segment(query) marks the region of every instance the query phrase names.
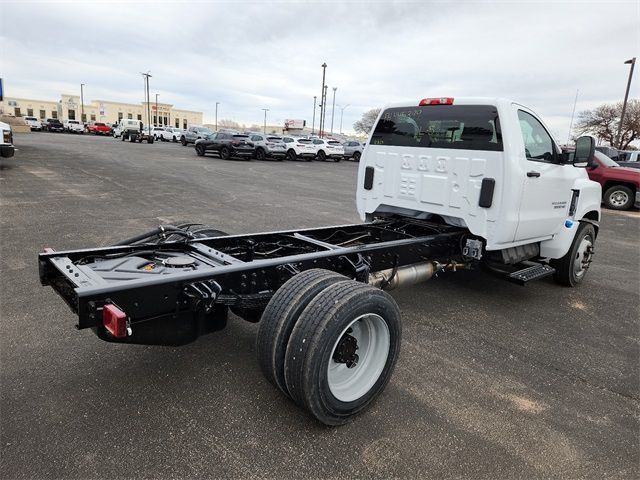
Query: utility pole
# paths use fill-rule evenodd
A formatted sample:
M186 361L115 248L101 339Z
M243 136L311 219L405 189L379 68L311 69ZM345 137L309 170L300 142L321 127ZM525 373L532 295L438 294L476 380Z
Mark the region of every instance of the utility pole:
M313 113L312 126L312 130L311 134L313 135L314 134L315 124L316 105L317 100L317 96L314 96L313 99L314 99L313 106Z
M577 89L576 92L572 114L570 123L568 136L567 141L567 147L569 146L573 123L575 111L578 97L579 89Z
M333 87L333 101L332 108L331 127L331 134L333 134L334 119L335 105L335 99L337 87Z
M266 136L266 124L267 112L270 110L266 108L261 109L264 111L264 128L263 132Z
M215 105L215 129L216 133L218 129L218 106L220 103L221 102L216 102Z
M85 84L81 83L81 122L84 123L85 121L84 111L83 92L83 88Z
M147 121L148 131L149 137L151 133L151 125L150 127L151 120L150 105L149 82L149 78L153 76L148 72L146 73L142 73L143 77L145 77L145 89L146 95L145 99L146 103Z
M323 121L323 114L325 110L325 104L323 100L326 90L325 81L325 77L327 65L325 61L321 66L323 70L322 81L322 85L320 101L320 114L319 131L319 135L321 139L323 135L322 129Z
M351 104L348 104L344 106L337 105L341 109L340 126L340 134L342 134L342 128L343 116L344 110Z
M621 135L628 98L633 73L636 60L636 57L633 58L624 62L624 64L631 64L628 80L624 99L618 131L616 139L616 143L618 149L622 149L622 140Z
M158 126L159 123L160 125L160 120L158 106L158 93L156 93L155 96L155 118L156 122L154 122L154 126Z
M322 117L321 132L321 138L324 138L325 129L326 117L326 108L324 108L324 113ZM323 102L322 100L323 105L326 105L326 101L327 93L328 86L326 84L324 87L323 98Z

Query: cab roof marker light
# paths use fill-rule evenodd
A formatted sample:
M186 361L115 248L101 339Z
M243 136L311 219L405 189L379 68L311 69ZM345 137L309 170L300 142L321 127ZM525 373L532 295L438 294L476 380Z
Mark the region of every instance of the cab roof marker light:
M419 103L419 106L436 105L453 105L454 99L453 97L440 97L438 98L426 98L422 99Z

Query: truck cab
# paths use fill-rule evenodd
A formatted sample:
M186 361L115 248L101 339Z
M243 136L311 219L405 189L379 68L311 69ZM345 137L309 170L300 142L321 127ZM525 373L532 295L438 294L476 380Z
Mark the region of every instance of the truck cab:
M383 108L367 143L359 168L357 203L359 215L365 220L397 214L423 219L438 218L449 224L464 227L483 241L485 251L507 251L522 261L523 251L553 259L567 254L581 220L597 225L600 218L601 189L599 184L590 180L584 168L577 168L562 151L539 116L532 110L513 101L497 98L457 98L445 97L393 105ZM529 245L533 248L520 248Z

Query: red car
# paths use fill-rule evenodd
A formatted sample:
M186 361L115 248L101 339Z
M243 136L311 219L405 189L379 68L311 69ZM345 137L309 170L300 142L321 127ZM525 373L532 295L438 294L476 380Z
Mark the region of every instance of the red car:
M94 123L90 123L87 127L87 131L94 134L99 135L112 135L112 128L104 123L96 122Z
M592 165L586 169L590 179L601 184L603 195L603 202L607 208L618 210L628 210L633 206L640 209L640 170L620 166L614 161L603 153L596 151L592 160Z

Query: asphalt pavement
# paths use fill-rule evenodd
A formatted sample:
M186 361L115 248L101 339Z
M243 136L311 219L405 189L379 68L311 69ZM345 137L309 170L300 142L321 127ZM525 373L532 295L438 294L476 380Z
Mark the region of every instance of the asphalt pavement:
M403 313L404 331L400 359L390 384L370 409L345 426L332 428L321 425L273 388L261 375L255 357L255 326L231 315L228 327L180 348L121 345L102 342L91 331L74 329L75 317L53 290L39 285L36 254L45 246L68 249L106 245L164 223L196 220L232 234L357 222L354 193L357 163L225 161L213 156L198 157L192 148L169 143L129 144L103 136L34 133L14 136L19 150L13 160L0 162L0 478L352 478L640 478L640 256L640 213L604 211L595 259L584 283L576 289L562 288L547 279L522 288L477 270L446 274L427 283L393 293Z

